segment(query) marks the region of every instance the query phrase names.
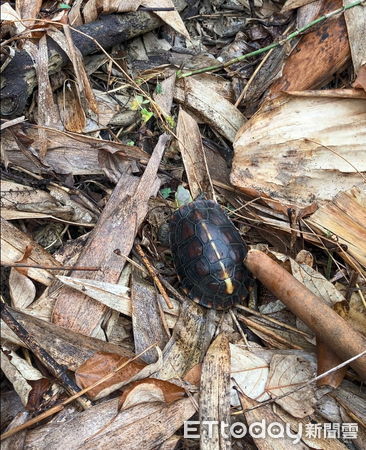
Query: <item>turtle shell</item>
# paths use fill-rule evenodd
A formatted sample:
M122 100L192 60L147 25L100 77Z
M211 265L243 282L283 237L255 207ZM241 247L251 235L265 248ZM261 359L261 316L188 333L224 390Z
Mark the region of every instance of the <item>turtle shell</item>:
M203 306L218 309L225 309L242 302L247 297L248 291L245 284L249 279L248 273L243 264L243 260L247 253L247 249L238 231L218 204L209 200L197 200L186 205L177 210L170 221L170 244L176 270L184 291L190 298Z

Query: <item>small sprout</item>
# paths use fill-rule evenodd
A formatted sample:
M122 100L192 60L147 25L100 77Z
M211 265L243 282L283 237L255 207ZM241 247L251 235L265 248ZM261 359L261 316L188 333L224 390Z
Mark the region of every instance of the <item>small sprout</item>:
M144 97L140 95L136 95L132 101L131 104L131 108L132 110L136 110L140 109L143 104L148 104L150 100L144 99Z
M169 187L167 187L162 189L161 188L160 193L164 199L167 199L172 192L172 189Z
M145 108L141 108L141 116L144 123L148 122L153 115L153 113Z
M156 94L161 94L163 92L161 83L157 83L155 91Z
M171 116L167 116L165 117L168 124L171 128L175 128L175 121L173 117Z
M129 146L135 146L135 142L131 140L129 140L126 145Z
M67 4L63 3L59 3L58 7L61 9L71 9L71 6Z

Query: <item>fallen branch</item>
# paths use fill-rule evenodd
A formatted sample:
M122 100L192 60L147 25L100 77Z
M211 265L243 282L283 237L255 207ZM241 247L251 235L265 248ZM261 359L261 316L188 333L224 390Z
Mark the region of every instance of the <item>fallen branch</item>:
M314 332L318 340L322 341L338 355L342 360L346 360L363 353L366 349L366 340L361 334L356 331L340 316L332 309L283 268L264 253L257 250L250 250L244 262L245 265L252 273L256 277L300 319ZM352 361L351 366L358 373L362 379L366 379L366 355Z

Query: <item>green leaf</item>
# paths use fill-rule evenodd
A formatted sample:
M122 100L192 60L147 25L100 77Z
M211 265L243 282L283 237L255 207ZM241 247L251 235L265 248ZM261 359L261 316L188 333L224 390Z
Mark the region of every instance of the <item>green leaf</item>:
M141 108L141 116L144 123L148 122L153 115L153 113L145 108Z
M171 128L175 128L175 121L173 117L171 116L167 116L165 117L168 124Z
M126 145L129 146L135 146L135 142L131 140L127 142Z
M144 98L144 97L140 95L136 95L132 101L131 104L131 109L133 110L137 110L141 108L141 105L150 103L148 102L150 101Z
M162 91L162 87L161 83L157 83L155 90L156 95L157 94L161 94L163 90Z
M59 3L58 7L61 9L71 9L71 6L67 4L63 3Z
M160 193L164 199L167 199L172 192L172 189L169 187L167 187L162 189L161 188Z

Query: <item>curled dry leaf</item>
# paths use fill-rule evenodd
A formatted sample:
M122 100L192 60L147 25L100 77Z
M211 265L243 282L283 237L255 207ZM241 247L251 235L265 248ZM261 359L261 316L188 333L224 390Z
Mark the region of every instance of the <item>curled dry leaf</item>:
M50 385L49 381L45 379L41 372L32 366L24 359L20 357L3 343L1 354L1 366L5 375L19 396L24 406L29 406L30 410L38 406L45 391L47 391Z
M34 241L26 234L21 231L6 220L1 218L1 262L4 264L11 264L17 262L24 262L31 265L36 265L57 267L59 264L50 254ZM32 268L23 268L22 273L39 282L45 285L49 285L54 278L50 272L44 269Z
M22 310L26 308L34 301L36 294L36 288L32 280L25 275L13 267L10 272L9 279L9 287L10 295L12 302L12 306L18 309Z
M166 403L170 403L184 397L185 393L184 389L168 381L150 378L151 379L145 379L131 383L124 391L119 401L119 409L127 409L140 403L161 401Z
M118 0L109 0L107 3L103 0L88 0L85 4L83 9L83 13L85 20L85 24L96 20L101 11L105 14L119 13L128 12L132 12L137 10L142 2L141 0L126 0L122 1Z
M21 17L11 6L10 3L6 2L8 3L2 3L1 6L0 10L1 18L3 25L5 25L7 21L8 22L13 24L15 29L17 33L22 33L26 28L25 24L22 22ZM27 24L28 26L28 21Z
M170 26L176 31L181 34L189 40L190 38L189 34L179 14L176 10L171 11L155 11L154 13L159 16L162 20ZM174 2L171 0L142 0L141 5L152 8L156 7L157 8L165 7L166 8L175 8Z

